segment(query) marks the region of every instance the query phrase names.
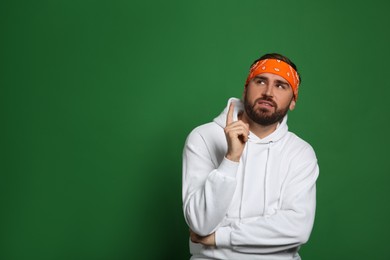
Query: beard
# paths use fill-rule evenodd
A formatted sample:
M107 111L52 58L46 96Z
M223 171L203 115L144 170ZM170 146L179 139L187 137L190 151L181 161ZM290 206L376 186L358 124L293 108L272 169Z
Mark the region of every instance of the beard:
M245 111L249 118L256 123L259 124L263 126L268 126L282 121L284 117L287 113L289 108L289 106L288 106L278 109L278 107L274 100L270 97L268 96L264 96L261 98L256 99L253 104L250 104L248 100L246 94L244 100L244 105ZM261 108L255 109L255 107L259 101L261 101L262 100L267 101L272 103L273 104L272 108L276 111L272 113L269 109Z

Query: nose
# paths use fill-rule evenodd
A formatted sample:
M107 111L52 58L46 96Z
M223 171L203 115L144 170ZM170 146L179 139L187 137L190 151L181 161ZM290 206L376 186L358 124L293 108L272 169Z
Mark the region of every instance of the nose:
M266 84L265 88L264 89L263 95L272 97L273 96L272 85L270 84Z

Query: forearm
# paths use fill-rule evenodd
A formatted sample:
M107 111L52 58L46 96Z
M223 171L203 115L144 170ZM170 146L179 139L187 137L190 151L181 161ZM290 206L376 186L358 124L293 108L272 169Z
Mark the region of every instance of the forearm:
M280 211L273 216L267 217L260 217L254 220L237 222L231 225L231 226L219 228L216 232L216 244L220 247L228 247L240 252L257 253L274 253L297 247L303 244L308 240L313 224L314 215L310 216L296 216L297 213L290 211L286 212Z
M281 204L280 208L268 213L269 215L260 216L248 219L244 219L238 220L229 226L219 228L216 232L216 244L220 247L229 247L237 251L255 253L269 253L278 252L297 247L302 244L306 243L310 235L313 226L316 206L316 192L315 183L318 176L318 167L315 162L305 166L306 172L297 176L289 184Z
M237 251L257 253L269 253L278 252L296 247L307 242L312 229L314 218L314 213L308 214L299 213L292 211L286 211L280 210L275 215L267 217L259 217L256 219L245 221L238 221L230 226L217 229L216 236L217 245L221 247L230 247Z

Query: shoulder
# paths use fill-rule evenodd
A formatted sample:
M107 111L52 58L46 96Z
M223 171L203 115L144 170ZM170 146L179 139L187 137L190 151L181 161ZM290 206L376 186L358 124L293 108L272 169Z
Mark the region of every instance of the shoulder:
M203 141L215 138L222 133L223 135L223 128L214 122L210 122L205 124L204 124L197 127L192 130L189 134L187 138L187 142L194 142L198 143L198 142L203 140Z
M314 150L312 146L308 142L304 140L294 133L292 132L288 132L286 137L285 148L294 156L303 158L316 160L316 155Z
M184 154L188 160L190 155L196 155L205 159L213 161L215 168L219 165L223 158L226 152L227 146L225 135L222 127L214 122L212 122L199 126L193 129L188 136L186 140L184 150Z
M185 145L185 149L189 149L195 151L203 153L208 153L212 158L216 160L226 153L227 144L226 139L223 128L214 122L211 122L206 124L199 126L192 130L188 136Z
M285 160L285 165L290 173L288 178L294 178L298 176L312 176L315 180L318 176L319 172L318 161L315 152L313 148L309 143L298 136L292 132L288 132L286 140L283 145L281 153L282 153Z

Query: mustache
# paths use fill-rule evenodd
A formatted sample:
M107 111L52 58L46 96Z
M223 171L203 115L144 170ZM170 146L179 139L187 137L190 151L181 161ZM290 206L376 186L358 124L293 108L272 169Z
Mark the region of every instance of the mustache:
M276 103L272 98L268 96L266 96L256 99L252 107L254 107L258 102L262 101L266 101L272 103L273 107L277 108L277 104Z

